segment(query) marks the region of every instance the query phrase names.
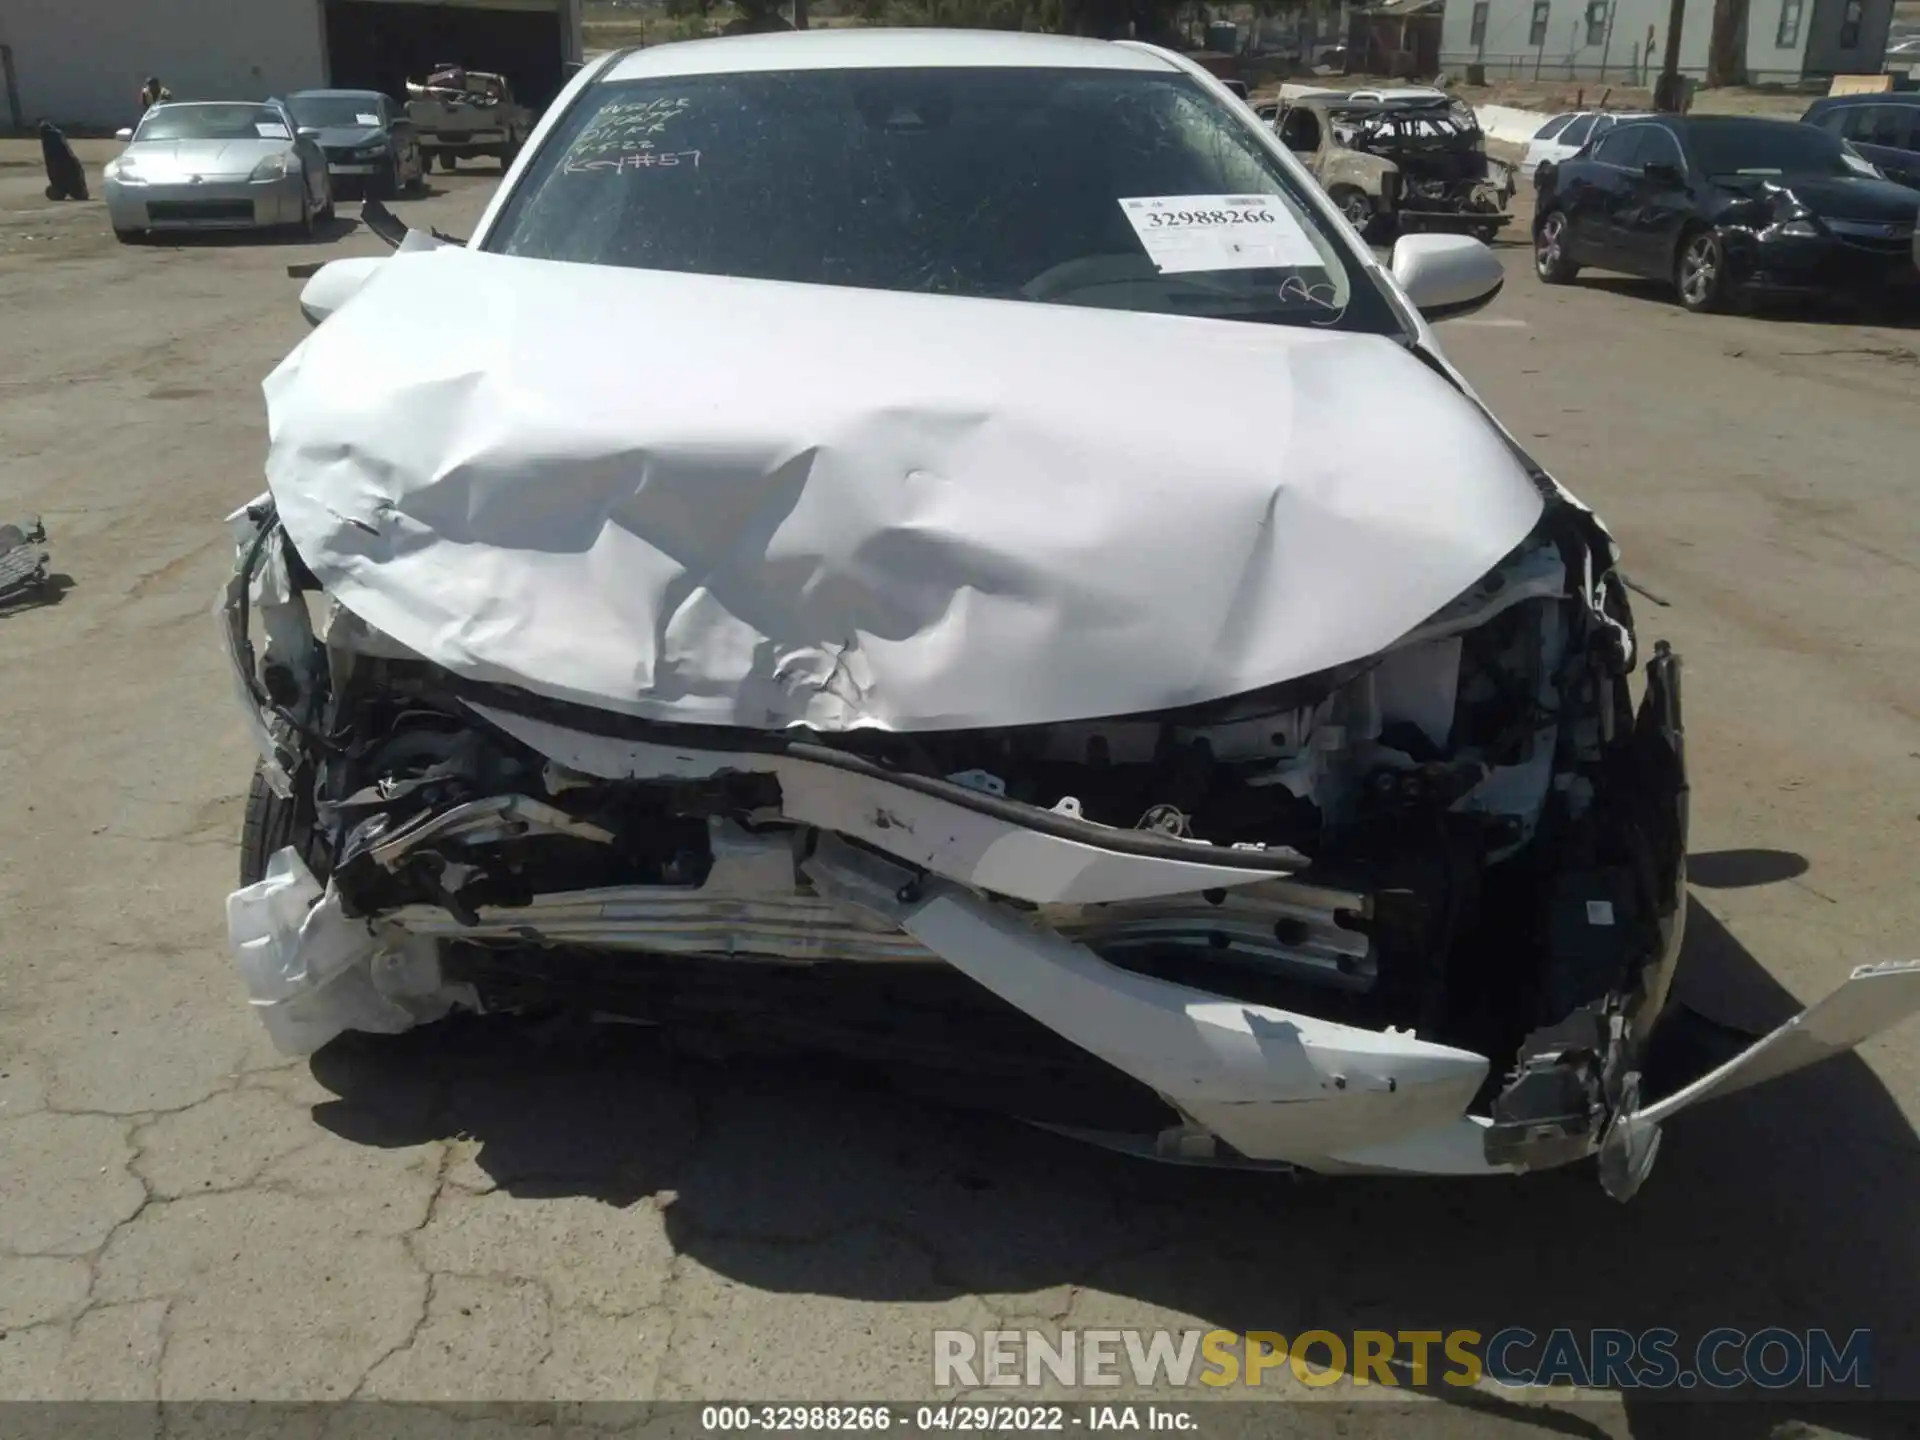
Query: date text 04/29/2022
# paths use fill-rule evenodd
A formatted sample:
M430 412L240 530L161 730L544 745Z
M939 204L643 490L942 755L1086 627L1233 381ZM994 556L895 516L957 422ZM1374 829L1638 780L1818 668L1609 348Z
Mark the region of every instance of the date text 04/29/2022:
M914 1433L939 1432L986 1433L1133 1430L1188 1432L1197 1429L1197 1420L1185 1407L1145 1404L1028 1405L947 1403L915 1405L862 1404L858 1405L797 1404L707 1405L701 1411L701 1430L722 1433L869 1432L900 1431Z

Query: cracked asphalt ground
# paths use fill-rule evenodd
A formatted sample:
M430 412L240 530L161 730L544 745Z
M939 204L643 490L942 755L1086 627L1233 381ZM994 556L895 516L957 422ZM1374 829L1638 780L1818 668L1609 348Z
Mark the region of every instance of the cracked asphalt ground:
M929 1397L932 1329L989 1325L1374 1329L1782 1326L1873 1330L1878 1393L1920 1397L1913 1297L1920 1254L1917 1032L1680 1119L1641 1198L1620 1207L1584 1172L1479 1182L1301 1181L1139 1166L988 1116L953 1113L819 1065L767 1062L728 1068L673 1058L628 1029L589 1043L485 1025L333 1047L307 1063L278 1058L247 1011L223 941L249 757L208 612L231 559L221 516L259 491L265 433L258 381L304 332L286 263L380 248L348 225L322 246L226 241L123 249L95 205L48 205L30 169L0 169L0 516L42 512L64 592L58 604L0 616L0 788L7 818L0 887L0 1397L554 1399ZM1486 313L1445 327L1446 346L1526 444L1613 523L1637 583L1643 632L1683 652L1694 785L1694 905L1681 984L1698 1007L1727 1022L1764 1028L1865 961L1912 956L1920 909L1911 863L1920 838L1919 332L1794 318L1689 318L1645 286L1603 279L1545 291L1512 246L1507 291ZM1701 1434L1669 1399L1621 1393L1533 1408L1462 1392L1424 1404L1421 1433ZM475 219L493 179L447 176L406 214L457 231ZM1907 1417L1864 1402L1815 1415L1795 1400L1785 1411L1850 1436L1899 1433ZM1715 1431L1769 1435L1775 1417L1721 1409ZM1311 1405L1272 1422L1308 1429Z

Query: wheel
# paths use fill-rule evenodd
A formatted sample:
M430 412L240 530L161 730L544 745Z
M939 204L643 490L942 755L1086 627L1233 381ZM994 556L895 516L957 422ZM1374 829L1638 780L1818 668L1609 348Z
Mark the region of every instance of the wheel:
M1375 212L1371 198L1363 190L1349 186L1337 186L1328 193L1346 218L1363 237L1367 236L1374 226Z
M402 189L400 162L396 159L389 159L386 170L371 179L368 186L369 193L376 199L389 200L397 197Z
M442 152L436 158L440 168L444 173L454 173L457 164L456 157L449 152Z
M239 876L241 887L253 884L264 878L268 860L280 849L294 844L318 879L325 879L324 861L309 802L303 799L303 787L296 781L294 798L283 800L273 792L260 765L257 761L247 791L241 840Z
M1370 240L1379 226L1379 217L1373 208L1373 196L1351 184L1337 184L1327 193L1346 218L1346 223L1357 229L1362 240Z
M1502 226L1498 224L1491 223L1476 226L1471 233L1484 244L1492 244L1501 232Z
M1674 279L1680 302L1691 313L1707 313L1724 308L1727 296L1725 247L1717 232L1703 228L1683 237L1676 261Z
M1535 235L1535 258L1536 272L1542 281L1549 284L1562 284L1570 282L1578 275L1579 267L1568 254L1568 221L1564 211L1554 210L1542 218Z
M50 184L44 190L46 199L50 201L61 201L65 199L65 192L58 186Z
M117 241L124 245L134 245L142 242L144 238L144 232L115 227L114 234Z

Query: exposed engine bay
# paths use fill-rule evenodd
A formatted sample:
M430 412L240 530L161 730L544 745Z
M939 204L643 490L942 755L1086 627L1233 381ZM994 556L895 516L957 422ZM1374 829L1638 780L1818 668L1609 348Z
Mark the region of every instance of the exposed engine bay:
M1224 702L1110 721L934 733L768 734L653 724L453 677L369 628L316 589L266 499L236 518L241 554L223 617L277 791L275 836L297 854L309 903L326 884L330 923L369 934L367 982L345 1024L276 1028L287 1048L309 1049L341 1028L399 1029L448 1011L549 1007L570 991L640 1020L691 960L744 967L969 969L908 914L944 889L974 926L1014 925L1170 991L1314 1017L1334 1032L1406 1039L1373 1060L1387 1095L1406 1089L1414 1122L1472 1114L1487 1164L1518 1169L1590 1153L1634 1078L1637 1050L1665 997L1680 931L1685 814L1677 661L1661 647L1648 663L1638 712L1628 696L1634 644L1624 591L1610 570L1597 581L1585 514L1563 505L1483 581L1382 655ZM1189 1096L1152 1143L1186 1153L1310 1163L1313 1154L1260 1153L1260 1127L1211 1124ZM1407 1125L1348 1118L1348 1164ZM291 881L291 856L254 848L243 883ZM1363 1099L1367 1077L1335 1073L1333 1097ZM1424 1118L1417 1095L1424 1066L1439 1110Z

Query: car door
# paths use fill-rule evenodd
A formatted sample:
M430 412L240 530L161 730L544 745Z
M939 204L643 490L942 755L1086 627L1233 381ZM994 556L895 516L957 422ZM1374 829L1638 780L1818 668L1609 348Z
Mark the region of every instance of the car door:
M1276 133L1283 144L1319 179L1321 175L1321 125L1315 112L1302 106L1284 110L1277 123Z
M1639 199L1639 163L1637 155L1648 126L1630 125L1613 127L1587 154L1587 168L1592 171L1595 198L1590 219L1595 266L1642 274L1634 258L1631 236L1632 218Z
M1613 213L1618 253L1631 271L1654 278L1664 278L1669 272L1681 232L1697 208L1686 161L1676 137L1663 126L1649 124L1630 127L1641 132L1627 162L1626 175Z
M1609 213L1623 180L1619 166L1602 163L1598 146L1561 163L1555 177L1553 205L1567 217L1566 242L1570 257L1578 263L1604 268L1619 268ZM1616 141L1617 135L1608 137L1609 142Z

